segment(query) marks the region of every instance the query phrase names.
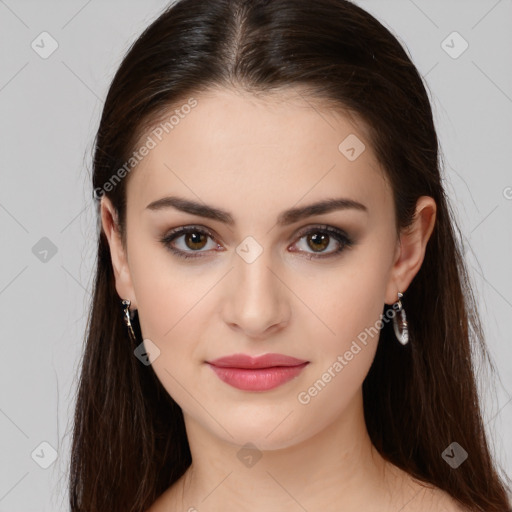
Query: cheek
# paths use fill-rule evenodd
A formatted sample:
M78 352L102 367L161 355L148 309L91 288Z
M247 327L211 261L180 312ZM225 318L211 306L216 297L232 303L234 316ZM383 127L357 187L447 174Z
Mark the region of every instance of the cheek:
M311 358L316 362L309 370L308 388L303 390L307 395L302 403L312 400L325 404L336 396L336 401L349 399L362 383L373 361L378 344L384 306L385 291L388 277L385 262L382 257L383 253L376 250L368 250L359 252L356 258L334 272L330 272L325 282L324 293L320 293L319 288L308 287L315 293L309 292L305 301L318 315L322 322L308 312L306 330L314 342Z
M376 341L378 335L372 327L380 325L378 321L383 312L387 282L389 278L386 267L378 257L379 251L361 251L358 255L335 270L330 270L322 280L325 285L319 286L320 280L317 278L302 282L301 289L305 291L302 295L305 303L312 310L304 313L308 319L309 331L313 332L314 325L319 336L325 341L319 348L324 352L343 351L350 346L352 340L365 338L364 333L371 332L367 335L368 341Z
M332 422L342 411L346 411L354 402L374 359L378 344L381 325L380 319L384 308L382 276L368 272L356 273L352 276L346 276L330 288L333 294L332 299L324 309L325 321L334 333L322 328L324 335L313 337L317 342L312 358L314 362L309 369L306 377L296 395L296 399L303 414L311 415L319 419L316 428L320 429Z
M172 256L158 254L152 259L149 251L142 252L132 257L135 270L133 279L139 311L139 318L143 339L148 339L158 347L159 355L152 363L152 369L168 394L185 410L195 406L190 394L197 396L197 392L192 392L194 382L201 370L199 362L204 359L204 349L199 340L204 339L208 340L206 328L202 323L211 313L206 311L208 292L218 279L212 279L216 276L205 273L187 271L171 260ZM200 411L195 411L195 415L200 415Z
M159 381L176 402L183 406L191 405L190 393L200 372L212 371L200 364L206 357L207 344L212 339L214 313L212 299L215 287L219 282L219 273L205 265L187 265L179 263L171 254L161 248L143 247L142 244L130 253L133 286L135 290L139 312L139 318L143 339L148 339L158 347L159 355L152 363L152 367Z
M139 311L139 317L143 336L152 339L163 345L171 344L176 338L176 334L194 317L194 309L211 286L212 276L208 274L207 270L196 267L192 270L176 262L176 258L163 248L158 246L158 242L144 240L144 244L135 245L130 252L130 269Z

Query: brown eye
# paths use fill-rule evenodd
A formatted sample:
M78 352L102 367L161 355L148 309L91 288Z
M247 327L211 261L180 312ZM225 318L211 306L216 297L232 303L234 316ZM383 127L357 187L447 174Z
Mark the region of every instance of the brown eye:
M315 233L307 236L308 242L308 246L315 251L322 251L328 247L330 239L329 235L323 234Z
M207 237L204 233L200 232L192 232L184 235L184 240L187 247L193 250L198 250L204 248L207 241Z
M353 241L340 229L328 226L320 226L304 231L299 236L299 241L294 244L292 252L297 252L304 253L308 259L332 257L341 253L344 249L352 247ZM195 258L204 256L204 253L208 252L207 247L209 239L213 240L210 249L223 249L217 242L216 244L214 235L210 232L198 227L192 226L179 228L174 230L161 239L161 243L174 254L185 259ZM306 240L305 247L299 247L299 243L304 239ZM327 250L331 246L333 250Z
M300 241L294 245L300 250L297 252L304 252L309 259L320 258L326 258L334 256L342 252L345 248L349 248L353 246L353 241L342 231L336 228L328 226L316 227L299 233ZM306 241L305 248L301 248L299 244L304 238ZM326 250L331 247L335 250ZM336 250L336 244L338 247Z
M182 258L192 258L201 257L202 253L207 251L202 250L207 246L208 239L214 239L213 235L209 232L194 226L190 226L188 227L180 228L173 231L161 239L162 244L173 253ZM213 243L211 248L219 247L218 244ZM181 247L176 247L176 245L181 245Z

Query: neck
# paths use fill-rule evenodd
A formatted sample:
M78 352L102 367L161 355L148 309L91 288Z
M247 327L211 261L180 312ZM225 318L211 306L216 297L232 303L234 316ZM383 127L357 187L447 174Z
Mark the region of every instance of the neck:
M365 426L361 391L357 394L341 416L330 420L330 424L302 442L293 443L284 448L261 451L220 439L188 416L184 416L193 461L185 474L171 489L179 510L222 510L228 502L231 508L242 511L295 509L299 506L306 510L331 510L334 503L338 504L337 510L373 510L379 497L387 503L390 499L387 470L391 470L391 465L384 460L373 446Z

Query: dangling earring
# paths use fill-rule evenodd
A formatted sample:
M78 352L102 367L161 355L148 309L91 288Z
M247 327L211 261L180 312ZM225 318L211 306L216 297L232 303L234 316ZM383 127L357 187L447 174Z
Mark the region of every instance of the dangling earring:
M406 345L409 340L409 334L405 311L400 300L404 295L398 291L398 300L393 307L395 310L395 305L399 306L396 313L393 317L393 324L395 335L398 340L402 345ZM396 317L399 316L399 319Z
M134 311L130 311L129 309L131 302L130 300L122 300L122 305L124 310L124 314L123 317L126 325L128 326L129 334L132 339L135 343L137 342L136 337L131 324L131 319L135 318L134 317Z

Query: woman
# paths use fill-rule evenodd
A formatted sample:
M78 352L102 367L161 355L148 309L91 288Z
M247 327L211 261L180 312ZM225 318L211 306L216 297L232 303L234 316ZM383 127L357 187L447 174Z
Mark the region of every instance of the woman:
M367 12L345 0L208 0L182 0L166 10L135 42L117 71L107 97L96 141L93 182L100 226L96 282L76 409L70 481L72 511L278 510L411 511L504 511L512 509L489 449L480 412L472 360L473 347L487 353L452 214L441 181L437 139L430 104L420 75L394 36Z

